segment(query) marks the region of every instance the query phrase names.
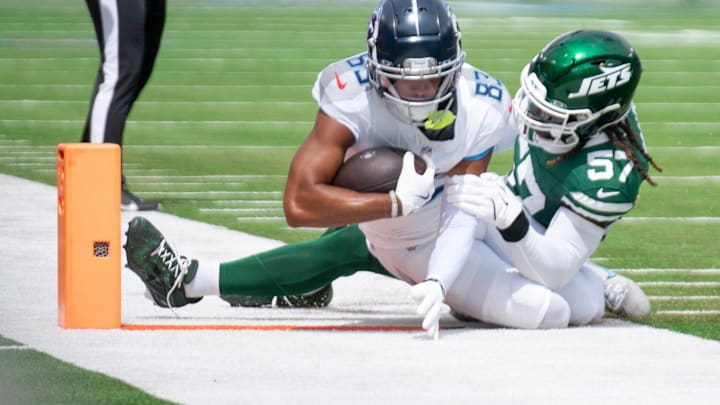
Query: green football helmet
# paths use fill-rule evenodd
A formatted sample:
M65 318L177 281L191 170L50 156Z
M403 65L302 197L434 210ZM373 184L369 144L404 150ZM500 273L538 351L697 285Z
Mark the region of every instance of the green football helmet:
M580 30L564 34L551 41L521 72L521 86L513 101L513 111L519 127L520 135L525 136L530 144L538 146L550 153L561 154L571 150L582 139L587 138L599 132L604 128L623 119L631 109L633 95L641 77L642 69L640 59L631 45L619 35L611 32L598 30Z

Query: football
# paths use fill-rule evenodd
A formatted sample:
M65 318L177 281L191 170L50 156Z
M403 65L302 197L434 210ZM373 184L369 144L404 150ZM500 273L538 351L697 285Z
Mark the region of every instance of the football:
M407 150L394 147L374 147L362 151L348 158L339 169L333 182L334 185L360 192L380 192L385 193L395 189L402 169L403 156ZM417 173L424 174L427 165L421 156L415 154L415 169Z

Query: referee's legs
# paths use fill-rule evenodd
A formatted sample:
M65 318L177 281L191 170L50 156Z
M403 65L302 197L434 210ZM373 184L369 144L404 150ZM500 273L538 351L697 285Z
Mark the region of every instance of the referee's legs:
M165 4L163 0L159 10L155 0L86 0L95 28L97 38L101 53L101 65L96 81L87 121L84 130L82 140L95 143L115 143L122 146L126 121L132 106L150 76L159 45L165 16ZM160 206L157 202L145 201L133 195L128 189L123 175L122 206L123 210L155 210ZM147 31L154 33L148 38Z

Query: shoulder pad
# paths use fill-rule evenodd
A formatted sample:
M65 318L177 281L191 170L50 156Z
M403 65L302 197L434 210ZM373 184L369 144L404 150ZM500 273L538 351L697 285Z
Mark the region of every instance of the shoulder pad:
M325 103L335 103L355 98L357 94L365 91L369 83L365 62L367 56L365 52L352 57L332 63L320 72L314 89L317 93L316 98L321 107Z

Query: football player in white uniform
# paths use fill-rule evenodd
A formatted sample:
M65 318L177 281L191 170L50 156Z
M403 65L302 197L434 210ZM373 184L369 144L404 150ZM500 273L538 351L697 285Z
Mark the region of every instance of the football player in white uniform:
M475 238L476 219L444 201L443 187L449 175L478 174L486 171L494 146L515 137L516 128L511 117L511 97L500 81L466 63L455 15L442 0L382 0L371 17L367 35L368 51L331 64L320 73L312 93L319 106L314 127L292 160L284 196L287 222L292 226L333 227L359 223L371 253L393 276L419 286L413 293L422 301L427 296L442 296L447 304L463 313L480 318L494 311L488 319L502 325L524 327L559 327L555 316L546 319L545 315L550 312L546 294L530 294L535 288L543 292L547 289L515 272L504 272L501 276L484 269L484 256L491 251ZM198 301L204 295L236 295L265 294L278 287L276 280L263 269L262 275L251 275L237 261L218 265L200 263L180 256L148 220L138 217L131 221L126 245L129 267L139 275L158 305L174 307ZM428 167L423 176L415 172L412 154L408 153L396 189L388 193L361 193L330 185L338 169L348 156L371 146L392 146L404 148L426 157ZM518 292L517 305L485 307L485 297L493 290ZM345 256L358 246L349 244L336 250ZM424 282L432 272L443 273L442 279ZM281 295L306 291L279 288ZM270 287L256 288L259 279ZM448 272L432 271L439 267L452 269ZM437 336L437 326L429 332ZM306 269L314 263L304 263Z

